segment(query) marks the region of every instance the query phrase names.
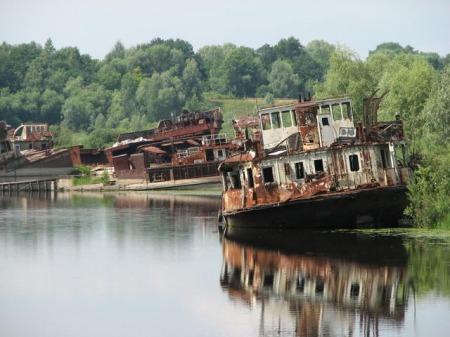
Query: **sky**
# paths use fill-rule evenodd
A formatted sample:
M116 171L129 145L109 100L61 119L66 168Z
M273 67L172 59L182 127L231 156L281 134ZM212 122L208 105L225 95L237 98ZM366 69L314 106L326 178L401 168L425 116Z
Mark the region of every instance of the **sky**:
M49 37L56 48L74 46L96 58L103 58L112 48L117 41L121 41L127 48L157 38L180 38L189 41L196 50L204 45L231 43L257 48L266 43L273 45L283 38L294 36L305 46L311 40L320 39L345 46L354 50L363 58L381 42L398 42L403 45L410 45L419 51L436 52L443 56L450 53L450 0L316 0L312 1L298 0L221 0L191 0L187 1L165 0L123 0L0 0L0 41L15 44L35 41L43 45Z

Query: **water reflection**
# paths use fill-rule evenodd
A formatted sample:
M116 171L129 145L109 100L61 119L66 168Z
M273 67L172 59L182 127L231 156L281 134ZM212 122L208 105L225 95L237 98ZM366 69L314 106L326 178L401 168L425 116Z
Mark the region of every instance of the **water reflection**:
M127 192L110 194L85 193L22 193L7 195L0 195L0 206L3 211L0 217L0 243L5 251L10 247L23 253L28 251L31 255L41 251L52 252L55 242L62 248L73 247L79 249L91 241L101 239L122 249L126 243L130 245L152 243L162 245L164 240L179 241L186 246L192 238L192 234L196 225L210 225L215 218L220 201L218 197L183 195L171 195L159 193L131 193Z
M240 301L251 307L256 307L260 312L259 335L264 336L278 335L313 336L356 335L379 336L382 325L392 328L403 326L409 295L412 290L407 271L407 253L401 239L392 237L372 238L349 233L287 232L233 232L223 240L223 266L220 279L221 285L226 291L231 299Z

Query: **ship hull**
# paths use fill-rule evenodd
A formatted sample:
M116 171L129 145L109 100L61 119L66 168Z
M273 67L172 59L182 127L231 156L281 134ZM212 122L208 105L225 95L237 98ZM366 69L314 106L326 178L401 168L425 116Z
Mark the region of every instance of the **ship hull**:
M68 175L74 173L75 167L73 157L70 149L63 149L51 154L47 156L42 155L42 157L31 161L29 157L22 157L12 160L4 167L0 169L0 181L3 182L23 180L27 180L38 177L41 178L52 178L63 175Z
M275 204L261 206L248 209L222 213L226 226L233 228L302 228L306 229L317 228L337 229L342 228L379 227L393 227L398 226L406 205L406 186L396 186L392 187L382 187L350 191L316 196L311 198L294 200Z

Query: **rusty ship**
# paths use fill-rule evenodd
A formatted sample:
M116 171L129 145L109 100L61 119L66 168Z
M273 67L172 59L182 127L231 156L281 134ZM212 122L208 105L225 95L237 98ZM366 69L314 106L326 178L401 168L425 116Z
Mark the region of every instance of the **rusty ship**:
M163 120L159 122L157 127L153 129L120 134L115 144L109 148L105 149L105 158L114 168L114 176L124 184L139 182L144 183L146 187L157 186L170 186L176 182L176 186L188 185L192 182L213 182L220 184L218 169L219 164L227 157L233 147L232 140L225 134L220 133L223 121L221 110L217 108L212 110L200 112L192 112L184 111L171 119Z
M411 175L411 170L408 166L407 144L404 138L403 125L398 115L391 122L379 122L377 116L381 98L374 95L364 100L363 121L355 125L352 100L346 97L321 100L302 99L290 105L272 107L260 110L257 117L233 121L245 141L244 149L228 157L219 167L223 186L221 216L226 227L307 228L350 228L364 226L396 226L401 218L406 204L406 184Z
M48 124L32 123L26 123L14 129L7 125L4 121L0 121L0 182L20 181L35 178L42 178L57 177L63 175L68 175L74 173L76 165L80 165L80 157L78 147L53 149L53 135L48 129Z

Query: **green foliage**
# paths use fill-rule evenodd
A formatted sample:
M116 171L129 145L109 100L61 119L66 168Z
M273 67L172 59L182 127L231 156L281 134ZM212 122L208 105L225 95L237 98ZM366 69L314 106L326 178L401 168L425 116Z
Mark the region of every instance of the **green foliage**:
M406 123L406 129L413 138L415 135L415 131L422 125L423 121L421 117L421 113L427 100L435 85L437 78L437 73L432 67L423 57L411 55L401 55L396 57L385 67L383 75L378 86L382 89L389 90L389 94L382 103L381 108L381 116L387 119L392 119L395 112L400 112Z
M293 70L290 64L286 61L281 60L277 60L272 64L272 68L270 73L268 77L270 90L275 97L296 97L298 94L300 81L298 75L294 74Z
M77 167L76 165L76 170L80 175L85 176L91 176L91 171L90 167L89 167L85 165L78 165Z
M251 49L246 47L239 47L229 52L225 57L223 64L223 70L224 82L230 93L239 97L243 97L254 96L257 87L262 81L262 66L260 61L256 56L255 52Z
M333 53L330 60L330 66L323 83L317 83L315 86L316 96L322 98L329 97L350 96L354 101L355 112L357 117L361 117L363 102L363 98L368 96L377 88L377 84L372 73L370 73L368 65L357 57L355 53L347 49L340 48Z
M423 227L441 227L450 229L450 150L449 142L450 138L449 124L450 118L450 66L447 66L432 90L420 113L420 117L421 123L416 125L418 136L415 145L415 150L419 152L423 158L420 168L415 172L414 179L409 186L409 196L410 204L406 212L414 217L417 225Z
M76 177L72 178L72 182L73 186L78 186L90 184L108 184L110 180L109 177L108 172L104 171L101 176L96 177L92 176L92 173L90 167L84 165L80 165L76 167L76 168L79 174L79 176L74 176Z

